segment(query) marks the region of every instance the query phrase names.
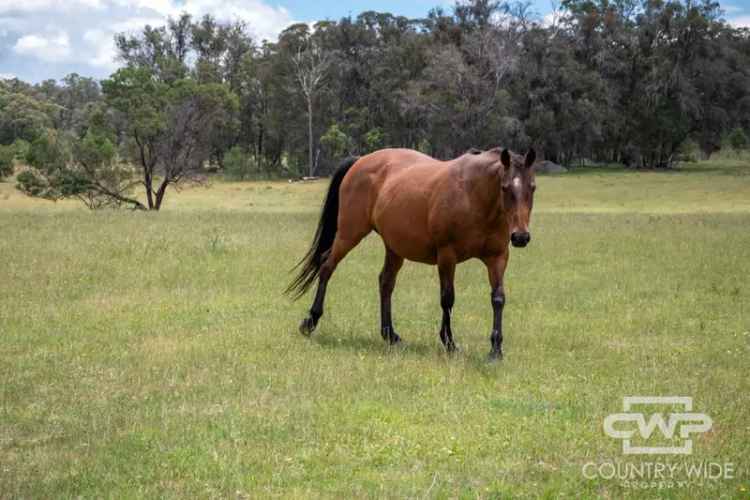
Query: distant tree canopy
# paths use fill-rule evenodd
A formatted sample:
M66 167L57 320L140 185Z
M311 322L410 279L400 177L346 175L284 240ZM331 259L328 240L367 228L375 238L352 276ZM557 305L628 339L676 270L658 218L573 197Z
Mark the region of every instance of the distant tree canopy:
M672 166L687 143L696 144L706 158L725 144L743 145L750 129L750 31L726 24L719 3L707 0L563 0L552 22L544 23L534 17L527 4L485 0L458 2L450 12L438 7L421 20L370 11L335 21L291 25L273 42L253 40L243 22L221 23L209 15L197 20L185 14L161 27L146 26L140 33L118 35L115 41L123 67L102 83L76 75L31 86L16 80L0 82L0 144L54 137L72 154L65 161L75 163L74 144L88 140L91 116L102 118L114 151L113 162L131 167L146 192L145 208L159 209L167 186L200 178L209 164L222 170L228 158L234 176L258 175L285 176L328 172L342 155L359 154L383 147L410 147L446 159L473 147L504 146L521 150L534 144L546 158L565 164L581 158L651 168Z

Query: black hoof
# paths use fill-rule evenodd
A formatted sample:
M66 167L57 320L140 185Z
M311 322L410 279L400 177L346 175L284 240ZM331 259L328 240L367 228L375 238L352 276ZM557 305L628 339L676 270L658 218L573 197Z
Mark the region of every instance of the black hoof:
M310 336L315 329L316 325L312 317L308 316L300 322L299 330L301 334L306 336Z
M451 342L445 346L446 352L450 355L452 355L456 353L457 352L457 348L455 344Z
M498 362L502 360L503 356L502 352L500 351L494 351L494 350L489 353L488 357L488 361L492 363L493 362Z
M381 337L392 345L400 343L401 339L395 331L390 327L383 327L381 330Z

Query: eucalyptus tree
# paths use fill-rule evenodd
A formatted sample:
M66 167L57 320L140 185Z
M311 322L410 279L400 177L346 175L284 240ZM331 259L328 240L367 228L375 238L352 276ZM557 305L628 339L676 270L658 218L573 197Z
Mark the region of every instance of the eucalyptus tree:
M295 77L306 104L308 131L308 162L309 176L314 176L316 163L314 157L313 117L315 100L318 93L323 88L331 62L330 53L324 49L314 34L305 34L291 60L293 64Z
M184 79L169 83L158 81L148 68L122 68L102 84L108 104L120 114L124 121L124 148L126 156L141 169L141 182L145 190L148 210L160 210L168 186L189 182L201 182L205 177L205 162L210 158L212 130L226 125L227 116L237 109L237 98L223 84L200 84L191 79Z

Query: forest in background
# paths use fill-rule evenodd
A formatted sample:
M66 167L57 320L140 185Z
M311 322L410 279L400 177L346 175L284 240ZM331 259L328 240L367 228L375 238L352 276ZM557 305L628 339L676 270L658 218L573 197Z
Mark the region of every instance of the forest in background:
M329 174L342 157L389 147L410 147L446 160L474 147L504 146L519 151L534 145L544 158L567 165L583 162L617 163L636 168L670 168L683 159L708 156L729 144L738 150L747 147L750 124L750 30L725 23L719 3L706 0L565 0L544 23L523 3L476 0L458 3L451 9L435 8L422 20L373 11L338 20L288 26L275 42L255 40L243 22L223 23L210 16L194 19L187 15L115 37L121 68L102 82L76 74L31 85L16 79L0 81L0 175L12 173L14 161L23 166L17 176L19 188L33 196L55 199L75 196L90 207L117 206L159 209L169 186L200 179L215 169L234 179ZM144 187L145 202L132 193Z

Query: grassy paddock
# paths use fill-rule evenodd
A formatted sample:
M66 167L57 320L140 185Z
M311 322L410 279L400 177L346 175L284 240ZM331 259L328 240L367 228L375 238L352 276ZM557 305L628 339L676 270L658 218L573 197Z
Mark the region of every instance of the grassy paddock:
M750 454L750 358L750 164L732 159L696 164L674 174L591 170L540 179L530 248L512 252L507 282L505 361L487 365L491 311L485 270L473 261L458 267L454 333L461 352L449 359L441 350L437 332L440 318L436 268L407 263L394 293L394 322L406 345L390 350L379 340L377 282L383 251L377 236L370 237L344 261L331 283L326 314L312 340L295 332L310 298L294 304L281 295L291 266L307 248L326 184L226 183L169 194L163 213L88 212L71 203L50 204L20 197L8 183L0 185L0 483L0 497L139 497L380 496L441 498L651 496L671 498L748 497ZM588 462L634 462L602 430L603 417L621 410L623 395L686 395L714 419L713 431L695 437L693 461L733 462L736 478L668 490L634 491L615 479L585 479L581 468Z

